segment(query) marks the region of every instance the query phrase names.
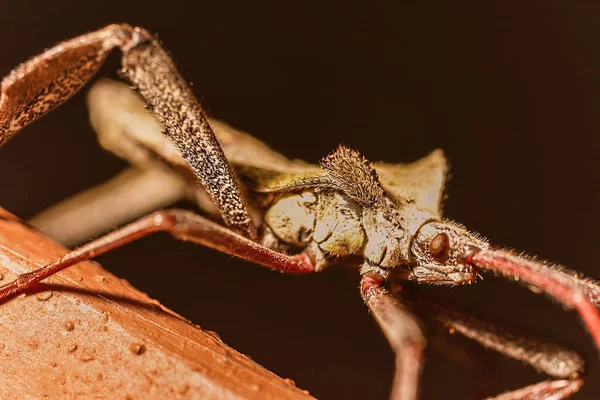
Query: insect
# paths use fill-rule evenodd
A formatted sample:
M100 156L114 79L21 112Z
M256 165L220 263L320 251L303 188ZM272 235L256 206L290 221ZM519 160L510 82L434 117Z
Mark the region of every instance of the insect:
M127 210L109 210L83 234L70 220L72 214L86 211L81 197L68 201L39 217L36 224L65 242L74 242L83 236L92 236L119 221L185 196L195 201L212 219L185 210L171 209L156 211L88 243L47 266L18 277L14 282L0 288L0 301L34 286L39 281L65 268L158 231L166 231L179 239L195 242L283 272L300 274L321 271L333 262L343 261L356 264L362 277L360 293L396 353L396 374L391 397L401 399L417 398L425 336L414 310L426 310L445 326L507 356L520 360L549 375L549 379L498 397L511 399L568 398L582 386L583 360L575 353L546 342L519 337L488 323L425 300L409 282L453 286L475 283L481 271L508 277L541 290L579 313L596 344L600 348L600 288L595 280L579 278L574 272L491 246L484 238L441 216L440 204L448 166L440 150L412 164L371 163L359 152L341 145L317 166L285 158L254 138L207 117L161 45L145 30L120 23L62 43L21 65L2 81L0 104L0 146L30 123L69 99L92 77L113 48L123 51L121 77L135 87L135 93L121 83L101 80L90 91L91 120L102 145L137 166L138 172L131 172L109 185L92 190L95 196L115 196L135 186L147 191Z

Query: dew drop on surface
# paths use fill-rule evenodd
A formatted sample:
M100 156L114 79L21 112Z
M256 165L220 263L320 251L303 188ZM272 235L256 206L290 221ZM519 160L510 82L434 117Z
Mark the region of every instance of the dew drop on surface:
M46 301L50 299L53 295L53 292L51 291L43 291L45 292L40 292L36 294L36 299L39 301Z
M284 378L284 381L288 384L293 385L291 386L296 386L295 381L289 378Z
M450 334L454 334L455 332L455 328L451 327L451 329L450 327L448 331L449 333Z
M142 343L134 343L130 345L130 351L135 354L138 355L140 355L144 353L146 349L145 345Z
M310 392L307 390L302 390L302 393L306 395L310 395Z
M257 384L251 384L249 388L250 390L254 391L258 391L260 390L260 386Z
M85 350L85 348L80 357L80 360L83 362L87 362L95 360L95 351L91 350Z
M215 339L220 342L222 342L222 339L220 335L214 331L208 330L204 331L209 335Z
M77 350L78 346L75 344L71 345L70 345L67 350L70 353L75 352L73 351Z
M73 322L69 321L68 321L64 323L64 326L65 330L69 331L73 331L75 326Z
M178 393L183 396L184 395L189 391L190 387L191 386L187 383L185 383L179 388Z

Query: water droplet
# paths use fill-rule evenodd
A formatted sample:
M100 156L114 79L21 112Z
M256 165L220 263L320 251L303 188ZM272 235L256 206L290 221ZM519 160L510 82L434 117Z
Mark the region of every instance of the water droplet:
M73 322L69 321L67 321L66 323L65 321L64 328L68 331L73 331L75 326Z
M50 299L53 295L53 292L51 291L43 291L45 292L40 292L36 294L36 299L39 301L46 301Z
M214 331L206 330L205 332L212 337L217 340L217 341L222 342L222 339L220 335Z
M294 386L296 386L295 381L291 380L293 379L288 378L284 378L284 381L288 384Z
M251 384L249 388L250 390L254 391L258 391L260 390L260 386L257 384Z
M310 395L310 392L307 390L302 390L302 393L306 395Z
M454 334L456 332L455 329L456 328L451 327L448 332L450 333L448 334Z
M188 392L190 388L190 384L189 383L185 383L179 388L178 392L180 395L184 395Z
M87 362L95 360L95 351L92 349L84 349L81 353L81 354L79 358L82 362Z
M73 351L77 350L78 346L75 344L71 345L70 345L67 350L70 353L75 352Z
M131 352L137 355L139 355L143 354L146 350L146 348L144 344L142 343L135 343L130 346L130 348Z
M207 372L207 368L203 366L195 366L192 368L194 372L202 373L206 373Z

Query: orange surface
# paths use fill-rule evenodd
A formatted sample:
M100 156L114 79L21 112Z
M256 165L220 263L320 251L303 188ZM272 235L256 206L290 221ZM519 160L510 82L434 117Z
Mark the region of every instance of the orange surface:
M216 336L193 325L93 262L85 262L57 274L38 287L35 293L17 296L0 305L0 398L6 399L30 397L73 398L85 396L112 398L177 398L228 399L248 398L265 399L308 399L312 397L226 345ZM66 250L36 231L23 225L16 217L0 208L0 283L10 282L18 274L43 265L65 254Z

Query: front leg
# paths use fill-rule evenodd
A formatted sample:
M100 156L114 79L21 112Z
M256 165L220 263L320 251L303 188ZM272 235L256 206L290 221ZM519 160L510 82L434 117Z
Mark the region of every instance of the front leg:
M217 205L226 224L243 235L255 240L257 236L256 229L251 220L243 197L238 188L237 182L231 169L201 107L187 84L177 70L167 53L147 31L124 24L108 26L98 31L78 37L54 47L18 67L2 80L0 99L0 146L20 130L46 113L61 105L79 90L97 71L110 51L117 46L123 53L121 75L131 82L154 113L168 137L177 147L200 181Z
M155 212L95 240L67 254L59 260L40 268L18 276L16 280L0 288L0 301L29 289L42 280L68 267L83 261L91 259L99 255L156 232L168 232L176 238L181 240L195 242L282 272L293 273L308 273L314 271L314 267L309 263L306 257L288 256L269 249L226 228L201 216L185 210L173 209Z
M426 345L426 341L419 322L414 314L403 304L383 287L383 281L381 277L367 274L362 276L361 285L361 296L373 314L396 355L396 370L390 398L396 400L412 400L418 397L419 380L422 366L423 351Z

